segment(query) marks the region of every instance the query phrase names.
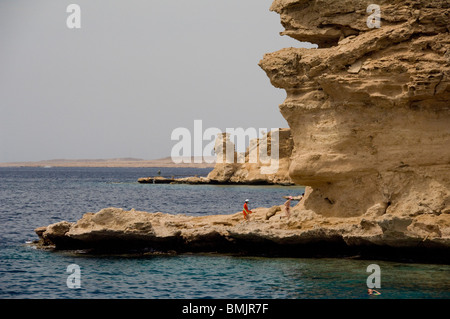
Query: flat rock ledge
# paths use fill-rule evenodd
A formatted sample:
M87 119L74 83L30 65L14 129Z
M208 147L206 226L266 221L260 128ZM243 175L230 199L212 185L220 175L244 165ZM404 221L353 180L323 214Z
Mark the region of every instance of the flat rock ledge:
M224 185L268 185L291 186L296 185L292 182L284 180L279 180L275 181L264 179L259 179L237 180L236 181L230 180L223 180L211 179L207 177L198 177L196 176L180 178L169 178L157 176L158 177L143 177L138 179L138 183L145 184L185 184L196 185L201 184Z
M387 214L382 215L342 218L321 216L309 210L293 210L288 220L281 206L253 209L252 219L248 222L244 221L241 212L229 215L213 215L198 217L160 213L151 213L134 210L127 211L120 208L105 208L96 213L87 213L75 223L64 221L35 229L39 239L33 243L37 248L59 250L78 250L96 253L133 253L137 252L152 253L205 253L229 253L243 255L290 257L337 257L370 258L394 260L423 261L450 263L450 214L445 214L413 217L409 216L400 217Z

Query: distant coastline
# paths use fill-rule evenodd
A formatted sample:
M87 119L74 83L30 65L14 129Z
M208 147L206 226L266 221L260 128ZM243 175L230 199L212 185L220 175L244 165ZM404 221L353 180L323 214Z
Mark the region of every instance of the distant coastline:
M193 159L190 163L174 163L171 157L152 160L148 160L133 158L102 159L58 159L37 161L21 162L16 162L0 163L0 167L181 167L204 168L213 168L216 163L194 163Z

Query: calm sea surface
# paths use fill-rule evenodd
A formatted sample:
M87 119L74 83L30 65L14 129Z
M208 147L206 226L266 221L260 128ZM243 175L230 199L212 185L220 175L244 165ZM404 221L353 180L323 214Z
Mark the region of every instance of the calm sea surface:
M155 176L159 168L0 168L0 298L90 298L253 298L284 299L299 298L450 298L450 265L419 264L331 258L315 259L244 257L205 254L199 255L188 254L169 256L89 256L64 252L38 251L25 243L37 239L34 228L64 220L75 222L86 212L96 212L105 207L113 207L198 216L212 214L232 214L242 209L242 202L247 198L251 200L250 208L267 207L283 203L282 196L301 194L303 187L183 185L154 185L137 183L138 177ZM381 296L367 296L367 266L375 263L381 267ZM206 176L211 169L173 168L160 168L162 176ZM69 289L67 285L67 266L77 263L81 272L81 289Z

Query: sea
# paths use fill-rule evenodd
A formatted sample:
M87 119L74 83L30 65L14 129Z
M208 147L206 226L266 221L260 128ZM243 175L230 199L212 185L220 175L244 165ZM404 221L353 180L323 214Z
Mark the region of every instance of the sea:
M165 184L138 184L138 178L158 175L158 170L164 177L206 176L211 169L189 168L109 168L11 167L0 169L0 299L265 299L450 299L450 265L386 261L382 260L362 260L351 258L285 258L241 256L221 254L125 255L92 255L67 251L39 250L29 243L38 239L33 229L61 221L76 222L85 212L94 212L110 207L196 216L219 214L233 214L242 210L243 200L250 199L250 209L283 204L283 196L302 194L304 186L240 186ZM367 295L368 285L373 283L371 265L379 267L378 282L380 295ZM72 281L76 272L78 281Z

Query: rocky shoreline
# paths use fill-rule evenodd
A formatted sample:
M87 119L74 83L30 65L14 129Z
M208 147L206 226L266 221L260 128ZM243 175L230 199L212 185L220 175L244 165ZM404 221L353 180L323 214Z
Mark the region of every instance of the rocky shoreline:
M200 177L192 176L194 177L174 178L169 178L157 176L158 177L144 177L138 179L138 183L145 184L187 184L196 185L200 184L221 185L269 185L290 186L294 186L295 184L291 182L287 181L270 181L266 179L236 180L238 181L224 180L217 180L211 179L207 177Z
M81 250L93 253L185 253L189 252L230 253L245 255L299 257L341 257L368 258L449 263L450 236L431 236L423 230L429 225L446 223L448 227L440 229L450 234L450 221L447 215L426 219L402 218L386 215L371 218L367 216L348 218L325 218L303 208L301 202L291 213L291 217L286 219L282 206L254 209L249 222L244 221L242 212L228 215L215 215L196 217L181 215L172 215L159 212L151 213L133 210L128 211L118 208L107 208L95 213L86 213L81 219L74 223L63 221L34 230L40 239L32 244L43 249L68 250L75 251Z
M245 152L241 154L236 151L235 144L230 140L230 136L226 133L218 135L215 146L216 158L216 163L213 170L209 173L207 177L200 177L170 178L158 176L154 177L143 177L138 179L138 182L144 184L204 184L227 185L274 185L291 186L295 185L289 175L289 166L291 162L291 156L293 147L290 129L282 128L278 130L278 155L275 161L277 167L276 172L268 174L263 173L265 166L266 168L271 165L260 161L260 154L262 148L271 145L272 137L272 132L269 132L259 138L253 139ZM233 162L227 163L227 152L232 153ZM243 159L239 163L238 158ZM259 159L253 161L252 159Z

